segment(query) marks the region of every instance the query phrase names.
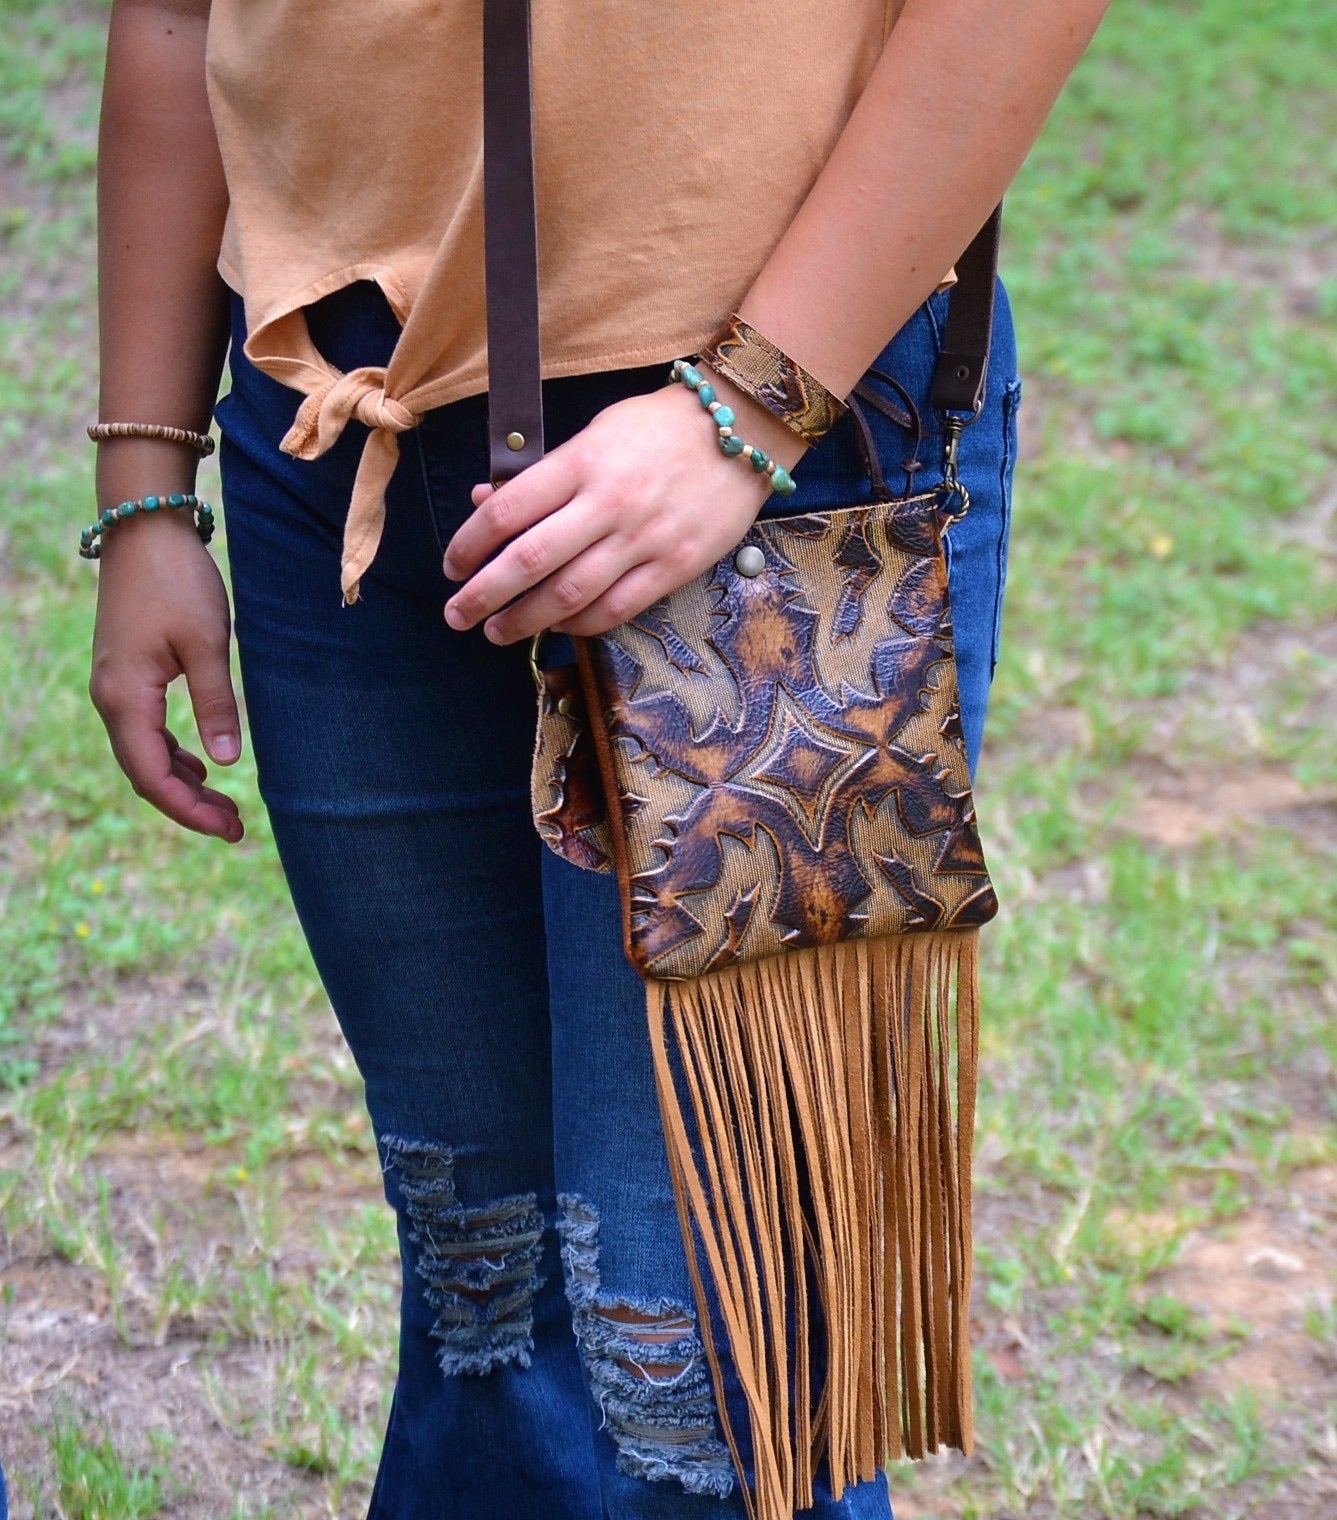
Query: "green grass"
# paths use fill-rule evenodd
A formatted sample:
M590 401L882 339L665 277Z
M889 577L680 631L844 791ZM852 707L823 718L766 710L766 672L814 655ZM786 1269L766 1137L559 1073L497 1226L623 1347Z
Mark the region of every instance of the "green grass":
M986 934L986 1021L978 1145L977 1452L895 1469L896 1510L980 1517L1254 1516L1337 1495L1323 1433L1336 1400L1330 1190L1337 1158L1331 1073L1337 1061L1336 603L1332 499L1337 486L1337 182L1330 145L1337 139L1337 12L1254 0L1157 1L1113 10L1008 201L1004 257L1026 377L1006 621L978 802L1005 912ZM0 1339L51 1303L81 1302L112 1334L112 1381L71 1381L61 1404L38 1372L22 1400L0 1400L0 1448L35 1516L338 1515L365 1503L389 1389L397 1264L358 1088L287 900L248 756L218 782L241 802L249 834L234 850L172 829L133 797L117 773L85 689L95 574L72 550L91 507L91 451L80 436L94 400L91 165L103 8L0 0L0 142L16 197L0 211L0 1240ZM1252 1240L1305 1257L1305 1301L1284 1326L1266 1318L1269 1289L1212 1306L1194 1274L1204 1242L1232 1252L1226 1278L1247 1288ZM183 1405L172 1442L135 1402L154 1357L180 1356ZM1167 838L1141 809L1148 788L1197 802L1206 820L1196 843ZM1290 1358L1279 1389L1231 1371L1272 1341ZM1253 778L1291 787L1287 805L1250 804ZM193 732L183 693L172 693L172 726Z
M163 1512L167 1503L168 1468L159 1461L147 1467L126 1464L106 1429L95 1428L83 1418L62 1411L54 1418L49 1435L55 1489L63 1520L147 1520ZM160 1435L154 1443L162 1456L171 1452L171 1438Z

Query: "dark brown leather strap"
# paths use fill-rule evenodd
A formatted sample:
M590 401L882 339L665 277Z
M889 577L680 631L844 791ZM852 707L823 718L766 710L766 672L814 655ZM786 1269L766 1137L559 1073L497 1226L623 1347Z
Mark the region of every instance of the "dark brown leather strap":
M937 413L966 413L972 421L983 405L992 332L995 288L1001 225L1001 204L994 211L957 263L958 280L950 295L946 328L930 391L930 403Z
M539 332L537 238L530 69L529 0L484 0L484 187L491 478L498 486L541 457L544 450ZM1001 215L999 206L957 262L958 281L951 291L942 351L933 378L929 401L937 412L965 414L972 421L983 403L991 337Z
M892 493L887 487L885 475L865 410L870 407L898 426L912 433L914 440L910 453L899 463L906 476L904 495L913 494L915 473L924 467L921 460L924 438L923 420L914 399L900 382L877 367L870 367L848 398L847 405L856 427L856 440L875 501L891 500ZM875 378L895 392L905 405L899 405L876 390L869 382Z
M499 485L542 457L544 450L539 328L536 208L530 78L529 0L484 0L484 197L489 385L489 435L491 480Z

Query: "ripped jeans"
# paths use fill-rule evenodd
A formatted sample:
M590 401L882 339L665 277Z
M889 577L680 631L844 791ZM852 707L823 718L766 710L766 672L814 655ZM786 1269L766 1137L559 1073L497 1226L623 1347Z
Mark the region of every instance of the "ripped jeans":
M535 700L525 645L501 648L444 624L443 546L470 511L469 487L487 478L485 397L439 407L403 438L381 545L353 607L341 605L338 568L344 516L365 432L356 422L321 460L298 462L278 450L301 397L246 362L242 305L235 297L231 391L220 404L224 509L244 699L259 779L288 884L316 965L362 1076L400 1242L403 1275L398 1377L369 1520L736 1520L746 1510L718 1424L676 1213L655 1095L641 981L623 956L615 882L565 863L542 846L531 824L529 782ZM988 402L961 445L961 468L974 508L950 533L950 567L968 753L976 761L997 645L1018 390L1008 304L1000 293ZM385 362L398 330L378 288L362 281L308 309L313 340L340 369ZM865 498L869 488L847 419L797 466L798 495L767 510L806 511ZM665 365L546 382L547 436L555 445L616 399L663 384ZM879 361L922 403L938 345L945 299L935 295L902 329ZM886 1519L889 1490L881 1474L833 1499L821 1480L814 1516ZM879 455L890 471L912 451L908 433L875 414ZM928 478L937 478L942 444L931 438L923 451ZM727 1393L735 1429L747 1426L735 1389Z

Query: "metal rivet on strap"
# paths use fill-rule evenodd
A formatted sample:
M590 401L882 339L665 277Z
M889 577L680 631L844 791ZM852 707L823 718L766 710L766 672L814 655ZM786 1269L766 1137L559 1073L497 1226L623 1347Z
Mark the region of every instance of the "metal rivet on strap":
M513 451L519 451L524 448L526 441L524 435L517 431L512 431L507 436L505 441L508 447Z
M738 550L734 560L735 568L740 575L751 578L760 574L766 569L766 558L763 550L758 545L746 545Z

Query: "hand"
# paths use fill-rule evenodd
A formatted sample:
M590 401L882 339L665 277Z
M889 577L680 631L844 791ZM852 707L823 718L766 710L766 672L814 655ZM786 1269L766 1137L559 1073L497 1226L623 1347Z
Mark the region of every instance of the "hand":
M209 755L220 764L233 764L240 754L240 723L229 670L230 616L226 592L216 564L185 514L138 515L118 522L103 533L89 694L107 729L113 753L136 793L181 826L235 843L244 835L236 802L205 784L205 763L184 748L166 726L166 687L177 675L185 674L199 735Z
M502 645L525 639L547 628L588 636L617 626L710 567L743 537L769 494L763 477L719 450L714 429L691 390L676 384L608 406L582 431L498 490L485 484L473 487L474 512L453 536L442 562L446 577L467 582L446 602L445 617L451 628L468 629L483 621L486 637ZM717 389L738 414L738 432L788 466L803 452L802 444L756 402Z

